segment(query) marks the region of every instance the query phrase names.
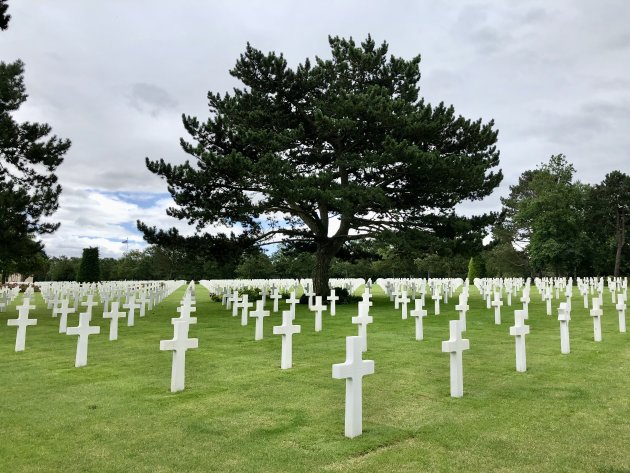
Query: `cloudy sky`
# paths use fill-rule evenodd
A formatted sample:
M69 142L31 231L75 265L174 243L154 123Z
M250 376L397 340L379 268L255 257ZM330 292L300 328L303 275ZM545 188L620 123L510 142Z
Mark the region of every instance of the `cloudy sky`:
M56 135L71 139L73 145L58 173L64 189L56 219L63 223L59 231L45 239L49 255L79 255L85 246L100 246L102 256L119 256L126 248L122 241L129 238L129 249L145 247L135 227L136 218L161 227L177 226L187 234L193 230L164 214L170 202L165 184L145 169L144 157L174 162L186 159L177 142L185 133L181 124L181 113L207 118L206 94L209 90L222 92L238 85L228 72L248 41L263 51L283 52L292 65L311 56L329 57L328 34L364 39L370 32L377 42L387 40L391 53L407 58L422 54L421 92L429 102L446 102L467 118L496 119L505 180L499 189L481 204L461 206L464 213L499 208L499 198L525 169L531 169L553 154L562 153L576 166L578 179L595 184L614 168L630 173L630 2L625 0L484 1L426 0L388 2L364 0L291 1L111 0L10 0L10 30L0 33L0 60L22 59L26 65L26 85L29 99L16 118L50 123Z

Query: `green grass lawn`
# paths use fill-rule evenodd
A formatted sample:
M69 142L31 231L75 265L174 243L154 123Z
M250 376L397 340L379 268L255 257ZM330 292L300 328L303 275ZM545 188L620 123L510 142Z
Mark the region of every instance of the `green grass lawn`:
M336 318L325 313L322 333L314 333L314 316L299 306L296 320L303 332L294 337L293 370L279 370L281 337L272 335L272 326L281 324L280 313L265 319L265 340L254 342L254 319L245 327L218 303L210 302L205 288L197 286L197 323L189 332L199 340L199 349L187 353L186 391L170 394L171 352L159 352L159 340L172 338L172 318L184 286L130 329L122 319L117 342L108 342L109 322L96 315L92 323L101 325L101 335L90 337L88 367L74 369L76 337L57 334L58 322L36 297L38 326L28 328L25 353L14 353L16 327L8 327L5 320L16 317L16 310L0 314L0 472L326 472L330 471L385 472L489 472L630 472L630 335L618 333L617 316L606 291L603 322L603 343L593 343L592 321L577 294L573 300L570 355L560 355L559 326L556 316L548 317L536 289L532 289L527 347L528 372L515 372L514 339L509 334L514 308L503 307L503 324L495 327L493 314L473 288L466 335L472 348L464 353L464 398L449 397L449 355L441 352L441 341L448 339L448 320L456 317L453 298L436 317L430 303L423 342L414 341L414 318L404 319L382 295L370 310L375 322L368 329L369 349L364 358L375 360L375 374L363 379L364 435L352 440L343 437L345 381L331 379L331 364L345 361L345 336L357 334L349 318L356 314L356 306L338 306ZM69 326L77 325L77 315L69 316Z

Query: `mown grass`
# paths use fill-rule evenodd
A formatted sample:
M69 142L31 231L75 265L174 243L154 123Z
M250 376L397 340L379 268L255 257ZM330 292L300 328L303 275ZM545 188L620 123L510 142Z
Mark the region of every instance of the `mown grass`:
M414 319L403 320L383 296L375 297L366 358L375 360L376 373L364 379L364 435L352 440L344 438L344 381L331 378L331 365L345 360L345 336L357 334L349 318L356 314L356 306L338 306L336 318L325 314L322 333L314 333L314 317L301 306L296 316L303 332L294 337L294 369L280 371L280 336L272 336L272 326L280 324L280 313L265 319L265 340L254 342L254 320L246 328L218 303L209 302L205 289L197 287L197 325L191 328L191 336L199 338L199 349L187 352L186 391L170 394L171 352L159 352L159 340L173 338L171 321L183 287L130 329L122 320L118 341L108 342L108 322L97 315L92 322L101 325L101 334L90 338L88 367L74 369L76 337L57 334L58 323L37 297L37 326L28 328L26 352L14 353L15 327L7 327L6 319L15 317L15 310L0 314L0 472L314 472L417 472L421 471L630 472L630 337L617 331L617 316L606 293L603 322L603 343L593 342L592 321L577 295L573 302L570 355L561 355L557 317L546 317L543 304L533 289L527 341L528 372L515 372L514 341L507 328L513 324L513 308L503 307L503 325L494 326L493 310L488 310L475 289L471 298L466 336L472 346L464 355L464 398L449 397L449 355L441 352L441 341L448 338L448 319L456 317L453 298L437 317L430 308L425 323L425 341L414 341ZM69 326L76 325L77 315L70 317Z

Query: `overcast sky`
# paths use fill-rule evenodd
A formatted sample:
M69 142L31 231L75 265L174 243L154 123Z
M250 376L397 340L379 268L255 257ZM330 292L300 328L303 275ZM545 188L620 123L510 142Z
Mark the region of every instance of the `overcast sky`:
M29 98L16 118L49 123L58 136L71 139L73 144L58 172L64 190L55 219L63 224L54 235L45 237L47 254L77 256L85 246L100 246L102 256L120 256L127 246L121 242L129 237L129 250L146 246L135 228L136 218L161 227L177 226L187 234L193 230L164 214L170 202L165 183L146 170L143 158L182 161L186 156L179 148L179 138L186 135L181 123L181 113L207 118L207 91L223 92L239 85L228 73L248 41L263 51L283 52L292 66L316 55L329 58L328 35L351 36L360 42L369 32L377 42L387 40L392 54L408 58L421 53L421 92L430 103L446 102L467 118L496 119L504 180L500 188L482 203L461 208L464 212L500 209L499 199L526 169L531 169L554 154L564 153L575 166L580 180L594 184L615 168L630 174L630 0L479 1L320 1L82 0L12 0L8 11L13 16L8 31L0 33L0 59L6 62L21 58L26 64L25 81Z

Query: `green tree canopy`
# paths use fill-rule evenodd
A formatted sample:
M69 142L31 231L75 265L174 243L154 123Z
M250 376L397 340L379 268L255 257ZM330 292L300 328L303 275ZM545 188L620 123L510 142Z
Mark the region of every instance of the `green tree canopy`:
M317 293L326 293L330 263L345 242L411 228L432 233L445 219L454 219L454 206L463 200L484 198L500 183L499 158L493 121L470 120L456 114L453 106L427 104L419 95L420 56L407 60L388 55L388 44L377 45L370 36L358 46L352 39L330 37L331 59L307 60L291 69L282 54L260 52L249 44L230 73L244 84L232 93L208 93L210 117L204 122L190 116L183 116L184 127L193 141L180 140L184 151L195 159L178 166L163 161L146 161L149 170L165 179L177 206L169 209L168 214L195 224L199 230L210 224L237 225L259 245L285 239L313 244L315 251L313 276Z
M539 273L545 271L556 275L563 274L574 274L585 262L590 240L583 233L585 219L584 210L590 187L573 181L575 170L572 164L567 161L563 154L551 156L548 162L543 164L536 169L526 171L521 175L517 184L510 187L510 195L506 198L502 198L506 218L505 227L512 235L515 242L527 247L527 252L532 269Z

